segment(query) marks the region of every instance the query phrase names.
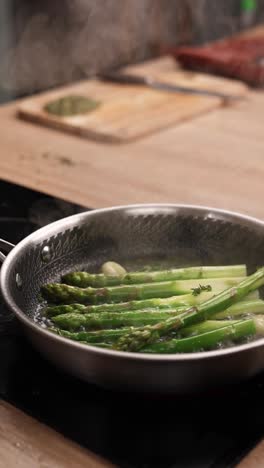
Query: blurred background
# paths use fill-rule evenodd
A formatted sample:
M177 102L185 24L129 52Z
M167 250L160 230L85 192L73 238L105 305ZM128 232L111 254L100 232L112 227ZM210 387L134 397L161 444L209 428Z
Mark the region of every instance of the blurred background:
M172 44L199 44L229 35L262 22L264 18L264 0L104 0L1 0L0 5L0 98L0 102L80 79L106 69L129 63L139 62L146 58L155 56L157 44L164 42Z

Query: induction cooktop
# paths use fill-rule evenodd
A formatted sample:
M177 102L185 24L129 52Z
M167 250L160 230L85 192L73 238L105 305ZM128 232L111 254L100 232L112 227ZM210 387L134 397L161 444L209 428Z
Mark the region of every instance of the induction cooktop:
M194 396L184 396L144 395L109 391L83 382L64 373L57 369L38 354L24 337L16 320L0 299L0 397L83 446L113 462L118 467L129 468L226 468L235 466L262 437L264 433L264 374L242 385L204 395ZM84 211L88 208L69 203L4 181L0 181L0 237L16 243L35 230L51 222L72 214Z

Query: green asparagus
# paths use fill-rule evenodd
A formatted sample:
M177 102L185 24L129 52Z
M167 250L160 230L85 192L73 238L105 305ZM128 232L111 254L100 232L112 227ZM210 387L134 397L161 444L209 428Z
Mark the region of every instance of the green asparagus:
M264 316L256 317L242 321L208 321L189 328L183 329L185 338L179 339L179 337L170 339L154 344L148 346L142 349L141 352L154 353L174 353L202 351L212 349L230 340L234 342L239 339L254 336L264 336ZM62 330L51 330L65 337L89 345L111 349L111 343L115 342L118 337L122 336L128 329L116 330L105 330L94 332L85 332L73 333Z
M242 320L240 317L239 320L210 320L203 322L181 329L177 334L177 338L199 335L208 332L230 325L234 325ZM253 319L256 329L256 333L264 337L264 314L264 310L262 310L262 313L260 312L261 315L255 316L251 316L244 319L244 320ZM234 307L236 306L231 306Z
M63 330L56 328L50 330L55 333L66 338L72 339L72 340L81 342L98 343L104 342L105 343L111 343L117 340L121 336L128 332L133 331L133 327L125 327L127 328L115 329L109 329L89 332L85 331L77 332L71 332Z
M82 304L62 305L50 306L45 309L44 313L47 317L51 317L65 313L77 312L82 313L118 312L123 311L131 311L149 309L153 309L160 310L178 307L195 305L203 302L214 296L214 293L202 293L198 296L193 296L193 294L187 294L160 299L156 298L144 300L124 302L111 304L107 303L98 305L89 305L87 306Z
M208 285L208 280L180 280L171 282L151 283L134 285L99 288L80 288L68 285L57 283L46 284L41 289L43 298L53 303L64 303L68 304L78 302L95 304L105 302L117 302L155 298L169 297L174 295L178 295L191 293L192 289L199 287L199 285L204 286ZM239 284L242 278L233 277L228 278L211 279L210 284L212 288L212 292L216 293L235 285Z
M52 317L58 315L70 313L88 313L87 308L85 305L81 304L71 304L73 305L68 305L50 306L46 308L43 310L43 314L48 317Z
M264 313L264 301L258 300L256 301L242 301L219 313L213 316L214 319L220 319L218 320L229 318L229 319L235 316L247 315L256 313L260 314ZM119 317L124 315L126 317L147 317L147 314L159 314L160 318L172 315L174 316L182 314L186 311L186 306L178 306L180 307L170 308L170 307L162 309L145 309L133 311L134 310L117 311L109 312L104 310L98 314L103 318L108 316L106 314L117 314ZM52 308L53 314L48 312L50 318L55 317L60 315L77 314L87 315L91 314L95 314L97 312L88 312L89 307L84 306L80 305L82 307L76 308L69 306L56 306Z
M137 284L178 280L199 279L217 278L240 277L246 276L247 272L245 265L235 265L231 266L211 266L182 268L167 270L144 272L134 272L126 273L124 269L117 270L120 274L107 275L105 274L93 274L81 271L69 273L62 277L62 282L74 286L84 288L91 286L95 288L99 288L107 286L128 285ZM108 262L109 264L114 262Z
M116 342L118 338L129 332L136 330L134 327L124 327L126 328L114 329L105 329L97 331L90 331L72 332L56 328L51 329L51 331L59 335L72 340L91 344L98 343L112 343ZM229 320L225 321L207 321L182 329L180 333L176 337L177 339L192 336L200 335L204 333L210 332L215 330L221 328L238 323L238 321L233 321Z
M176 334L176 338L182 338L186 337L199 335L221 328L231 325L235 324L239 321L242 321L242 319L236 321L234 320L215 320L211 319L213 320L208 320L185 328L181 328Z
M114 304L109 304L93 305L87 306L83 304L59 305L46 307L43 312L47 317L51 317L62 314L75 312L82 313L89 313L112 312L129 311L149 309L158 310L166 310L166 309L182 307L198 305L215 296L215 293L206 293L202 292L200 295L196 296L189 294L174 296L162 299L156 298L139 301L133 301ZM259 291L254 291L247 296L244 300L246 301L259 299Z
M198 306L186 309L186 312L179 316L171 317L166 320L155 325L148 325L136 331L127 334L120 338L116 344L114 344L114 349L128 351L138 351L142 348L157 341L163 336L167 335L174 330L178 330L179 329L207 319L211 317L215 314L224 310L239 301L251 292L261 287L264 283L264 268L261 268L254 274L246 278L236 286L234 286L220 293L219 294Z
M223 343L228 340L236 341L240 339L256 335L256 328L254 320L249 319L202 334L182 339L173 339L156 343L149 344L139 351L145 353L165 354L180 353L198 352L212 349L221 343Z
M172 311L168 312L161 312L157 311L153 312L139 312L123 312L118 314L114 313L103 312L99 314L84 314L70 313L56 316L52 318L52 321L56 326L69 331L76 331L82 328L87 330L126 327L130 326L135 327L140 327L147 324L155 324L172 316L177 315L177 312Z
M238 303L234 305L222 312L220 312L215 315L214 314L214 319L221 320L221 319L237 317L245 315L254 314L264 314L264 301L260 300L256 300L254 301L243 301Z

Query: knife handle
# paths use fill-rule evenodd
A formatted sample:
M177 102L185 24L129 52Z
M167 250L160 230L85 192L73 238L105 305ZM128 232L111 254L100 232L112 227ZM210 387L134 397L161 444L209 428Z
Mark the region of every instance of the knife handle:
M105 81L109 81L117 83L127 84L136 85L147 85L148 83L148 79L142 76L125 74L117 72L106 72L104 73L99 75L99 78Z

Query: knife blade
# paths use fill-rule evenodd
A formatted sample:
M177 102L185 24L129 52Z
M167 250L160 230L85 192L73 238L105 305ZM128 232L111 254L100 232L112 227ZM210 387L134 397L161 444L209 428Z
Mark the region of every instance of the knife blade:
M181 86L158 81L150 77L136 75L124 73L116 72L106 72L99 75L99 78L104 81L128 85L134 85L147 86L157 90L175 93L179 93L199 95L221 98L227 101L232 100L237 100L242 99L242 96L229 95L220 92L190 87Z

